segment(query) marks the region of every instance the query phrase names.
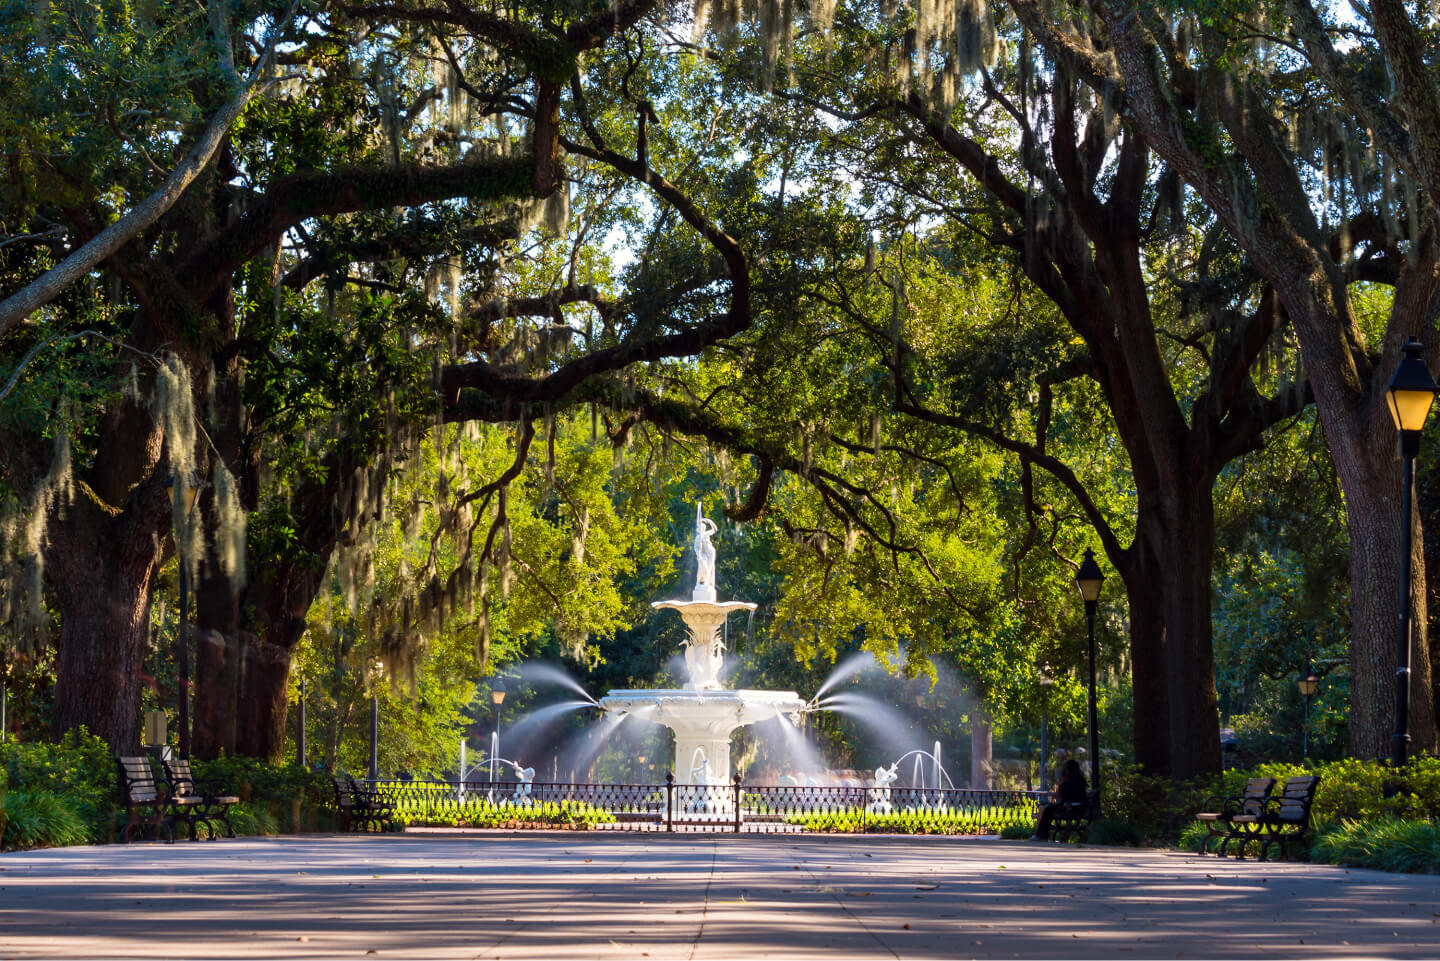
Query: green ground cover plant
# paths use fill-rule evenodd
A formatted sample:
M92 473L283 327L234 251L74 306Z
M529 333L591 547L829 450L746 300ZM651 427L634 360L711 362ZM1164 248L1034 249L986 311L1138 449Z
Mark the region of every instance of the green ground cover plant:
M1311 860L1343 866L1369 868L1402 873L1440 873L1440 822L1433 820L1410 820L1385 818L1366 822L1346 821L1318 836L1311 849Z
M617 819L613 814L601 808L575 801L494 801L478 796L441 807L424 800L401 799L396 806L394 821L401 826L430 826L495 828L536 826L587 829L599 824L614 823Z
M1023 828L1027 837L1035 827L1037 807L1032 800L1011 806L991 805L959 810L942 808L905 810L879 813L860 806L822 812L790 814L785 817L785 823L800 826L805 830L821 833L879 833L953 835L974 835L1001 834L1008 829L1017 830Z

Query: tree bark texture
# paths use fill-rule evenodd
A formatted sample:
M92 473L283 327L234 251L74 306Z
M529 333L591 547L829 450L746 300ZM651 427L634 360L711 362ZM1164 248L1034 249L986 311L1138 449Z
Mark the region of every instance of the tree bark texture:
M57 645L57 679L52 727L56 735L83 725L118 750L135 751L139 746L140 695L142 684L155 682L142 670L149 647L149 593L162 556L156 535L157 515L163 517L163 498L147 506L152 537L140 537L133 515L114 518L83 495L50 523L45 554L47 573L60 615L60 634Z

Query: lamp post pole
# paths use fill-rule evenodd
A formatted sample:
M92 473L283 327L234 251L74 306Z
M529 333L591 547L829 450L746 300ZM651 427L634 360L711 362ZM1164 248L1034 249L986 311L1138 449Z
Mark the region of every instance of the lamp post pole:
M171 490L172 516L178 519L181 529L173 534L178 567L178 583L180 599L180 616L176 653L177 675L177 698L178 750L180 759L188 760L190 756L191 728L189 714L190 686L190 652L188 622L189 618L190 587L185 546L188 539L185 529L190 523L189 516L199 492L199 483L187 485L183 477L172 474L165 483Z
M308 767L307 748L306 685L303 678L300 683L300 690L298 720L297 759L301 768Z
M372 695L370 702L370 737L369 778L372 782L378 780L379 771L378 766L378 729L379 725L378 696Z
M495 711L494 729L492 733L490 752L490 800L494 800L494 784L496 776L496 767L498 751L498 729L500 722L501 709L506 695L506 688L503 678L497 677L491 692L491 696Z
M1414 459L1418 454L1421 434L1437 389L1436 384L1422 358L1423 345L1413 337L1403 346L1403 355L1386 389L1387 401L1399 433L1402 461L1401 538L1401 582L1403 595L1397 651L1395 727L1392 742L1392 765L1398 769L1406 764L1410 737L1408 730L1408 715L1412 621L1411 562L1412 496Z
M1076 583L1080 590L1085 606L1088 630L1088 707L1091 786L1099 798L1100 768L1096 695L1096 663L1095 616L1103 575L1091 549L1087 548L1082 562L1076 574Z
M1302 760L1308 759L1308 733L1310 706L1313 699L1318 690L1320 679L1313 669L1307 667L1306 671L1297 677L1297 686L1302 696L1304 703L1304 712L1302 728Z
M1049 790L1049 773L1048 712L1049 690L1053 683L1053 679L1049 672L1048 665L1043 665L1037 678L1041 694L1040 768L1040 788L1042 792Z

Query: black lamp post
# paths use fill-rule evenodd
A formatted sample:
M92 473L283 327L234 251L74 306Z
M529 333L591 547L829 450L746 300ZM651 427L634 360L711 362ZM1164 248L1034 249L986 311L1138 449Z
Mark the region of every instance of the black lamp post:
M1095 613L1103 579L1103 575L1091 549L1087 548L1082 562L1075 576L1085 607L1088 625L1088 686L1089 744L1091 775L1091 787L1098 795L1100 779L1100 764L1098 744L1098 729L1096 699L1096 668Z
M1310 703L1318 691L1320 678L1310 666L1307 670L1299 675L1296 680L1297 686L1304 700L1304 719L1302 727L1302 758L1308 758L1308 731Z
M189 718L190 660L188 623L189 615L189 577L185 546L187 539L184 530L174 532L173 538L177 554L180 607L176 660L177 664L177 700L178 750L180 759L189 759L191 726ZM172 474L166 481L166 487L170 489L173 515L178 516L184 525L188 525L190 513L199 494L200 484L187 484L184 479Z
M1395 730L1392 743L1392 762L1397 769L1406 763L1410 737L1408 733L1408 711L1411 645L1410 641L1412 612L1411 585L1411 549L1413 466L1418 453L1421 434L1438 386L1421 356L1423 346L1413 337L1404 345L1402 357L1386 389L1386 399L1399 433L1403 466L1402 515L1401 579L1403 596L1397 652Z
M496 768L498 748L498 729L500 721L501 706L506 696L506 688L503 678L497 677L492 687L491 694L492 703L495 709L495 724L490 753L490 769L491 795L493 800L494 783L496 775Z
M1037 674L1037 681L1039 685L1041 694L1040 769L1040 789L1043 793L1049 789L1048 705L1050 689L1054 682L1048 664L1043 664Z

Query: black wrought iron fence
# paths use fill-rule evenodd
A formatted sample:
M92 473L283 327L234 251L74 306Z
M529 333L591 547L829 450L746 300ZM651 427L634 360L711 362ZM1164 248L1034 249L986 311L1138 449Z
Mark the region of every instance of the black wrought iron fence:
M383 780L367 782L395 804L395 820L402 825L690 832L790 832L948 834L993 834L1011 825L1033 826L1042 792L850 786L749 786L737 779L731 784L692 785L678 783L668 776L666 782L651 784L587 784L520 782Z

